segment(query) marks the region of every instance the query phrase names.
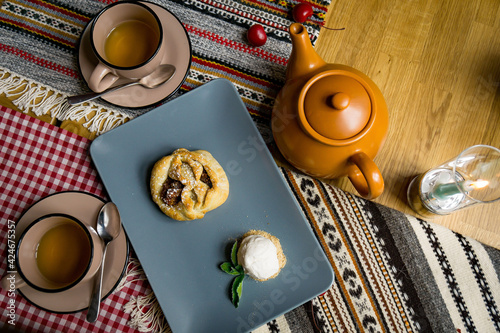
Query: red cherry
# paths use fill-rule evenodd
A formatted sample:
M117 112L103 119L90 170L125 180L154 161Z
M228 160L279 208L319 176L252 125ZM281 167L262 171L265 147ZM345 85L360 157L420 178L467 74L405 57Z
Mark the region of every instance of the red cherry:
M299 23L303 23L308 20L307 19L313 15L313 7L308 3L299 3L293 7L292 14L294 21Z
M267 36L265 31L261 24L254 24L248 29L247 34L247 38L250 44L257 47L261 46L265 44L267 40Z

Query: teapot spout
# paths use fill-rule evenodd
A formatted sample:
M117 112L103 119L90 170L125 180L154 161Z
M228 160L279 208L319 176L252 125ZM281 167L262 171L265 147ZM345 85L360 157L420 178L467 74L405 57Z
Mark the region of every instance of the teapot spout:
M326 64L321 57L317 54L312 45L306 28L302 24L294 23L289 26L289 31L292 42L292 51L287 65L286 74L286 80L294 79L313 72Z

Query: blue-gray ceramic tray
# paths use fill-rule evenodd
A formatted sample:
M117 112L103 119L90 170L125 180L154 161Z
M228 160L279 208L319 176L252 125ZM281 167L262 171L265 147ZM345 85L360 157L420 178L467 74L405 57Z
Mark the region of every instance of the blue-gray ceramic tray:
M280 172L232 83L224 79L216 79L96 138L91 145L90 153L111 199L118 206L126 233L139 259L161 307L173 332L243 332L250 331L280 315L293 309L327 290L333 282L333 270L293 195ZM205 215L203 219L184 222L173 220L162 213L150 197L149 180L152 167L158 159L173 152L177 148L208 150L226 171L230 185L229 197L223 205ZM243 283L243 294L238 308L234 307L229 296L233 277L220 270L219 264L229 260L228 250L235 240L251 229L263 230L279 238L288 262L275 279L259 283L247 276Z

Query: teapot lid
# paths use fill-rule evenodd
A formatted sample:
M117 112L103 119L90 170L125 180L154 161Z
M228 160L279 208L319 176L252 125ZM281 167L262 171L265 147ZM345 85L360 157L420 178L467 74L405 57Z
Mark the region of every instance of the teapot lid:
M305 86L301 92L300 100L303 101L303 108L305 120L314 131L325 138L335 140L345 140L353 137L362 131L368 123L372 112L372 105L370 94L360 80L362 80L346 70L335 70L321 73L312 78Z

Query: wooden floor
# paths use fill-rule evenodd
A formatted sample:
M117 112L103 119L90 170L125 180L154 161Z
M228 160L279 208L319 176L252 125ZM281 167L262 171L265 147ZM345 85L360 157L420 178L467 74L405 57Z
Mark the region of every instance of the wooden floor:
M344 31L322 30L316 48L317 52L328 62L340 63L354 67L370 76L383 92L389 109L390 125L386 143L375 160L383 175L386 185L386 191L374 201L407 213L413 214L406 201L406 191L409 180L414 176L453 157L469 146L477 144L488 144L500 148L500 0L438 0L333 0L327 18L326 25L333 28L346 27ZM432 221L500 248L500 201L487 205L479 205ZM343 189L355 192L346 179L331 182Z

